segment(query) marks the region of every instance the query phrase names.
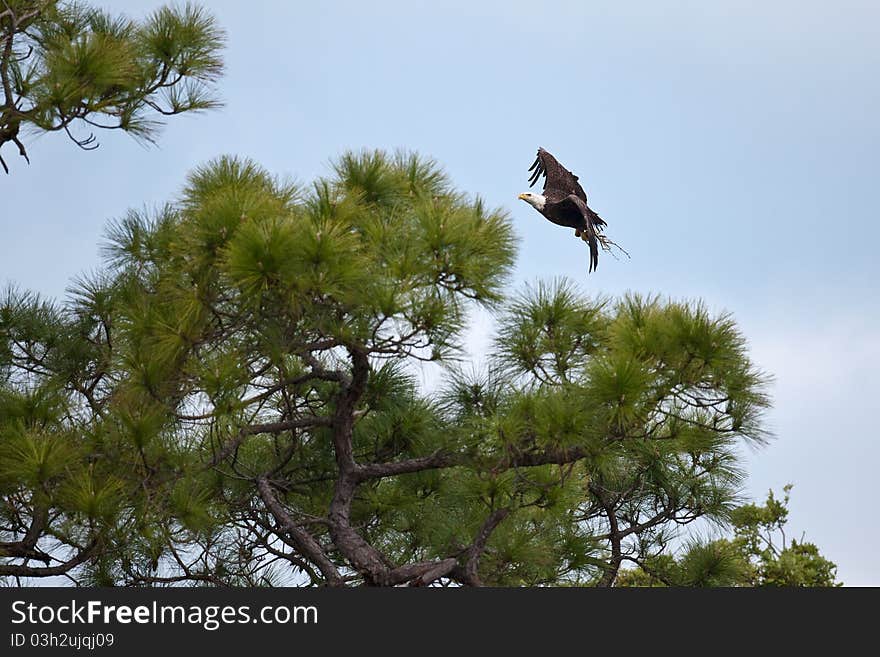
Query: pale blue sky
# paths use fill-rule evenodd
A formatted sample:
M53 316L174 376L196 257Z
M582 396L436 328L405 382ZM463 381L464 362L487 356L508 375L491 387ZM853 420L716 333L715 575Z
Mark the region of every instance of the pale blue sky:
M880 585L880 569L872 548L880 540L874 483L880 452L875 416L880 390L878 223L875 195L880 187L880 51L876 37L880 6L875 2L391 2L205 2L229 34L223 111L172 120L155 148L145 149L123 135L103 134L99 151L86 154L57 134L31 140L29 168L8 147L3 151L13 175L0 178L0 285L8 281L57 297L73 275L98 265L98 247L106 221L134 207L173 199L189 169L223 152L250 156L274 172L307 181L328 171L327 162L345 149L407 147L437 158L460 188L509 209L522 242L515 282L569 275L590 292L616 295L629 290L705 300L714 308L730 310L740 322L759 365L775 375L775 408L767 420L778 438L767 448L749 455L749 493L761 499L768 488L794 483L790 529L818 543L848 585ZM631 252L632 261L601 257L598 271L588 277L585 245L517 200L537 146L544 146L580 176L592 205L608 222L608 235ZM160 4L159 0L102 1L101 6L139 16ZM485 340L486 320L471 332L475 352Z

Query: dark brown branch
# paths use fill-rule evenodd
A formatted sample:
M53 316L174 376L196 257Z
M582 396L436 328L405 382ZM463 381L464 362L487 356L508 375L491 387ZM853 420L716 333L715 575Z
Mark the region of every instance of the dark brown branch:
M302 418L271 423L251 425L242 428L233 440L229 441L211 461L208 467L214 467L222 462L236 451L248 436L263 433L278 433L295 429L322 426L330 426L331 422L330 418L311 416L313 417Z
M0 78L5 96L4 105L10 108L14 107L14 100L8 68L12 57L12 53L15 34L18 28L18 20L10 8L8 11L11 15L9 20L11 24L9 31L5 38L2 55L0 55Z
M386 585L395 585L409 583L413 586L425 586L439 579L452 573L458 563L454 557L441 560L434 560L405 565L392 569L387 578Z
M611 587L618 574L622 559L621 541L622 541L614 504L600 487L594 484L589 484L589 491L596 497L608 520L610 528L608 535L611 545L611 558L610 563L606 564L604 574L596 586L600 587Z
M436 452L432 455L393 462L364 464L355 465L354 474L358 482L366 480L443 468L464 464L466 460L465 455L448 452ZM492 469L499 472L512 467L533 467L550 464L561 465L570 464L586 457L587 453L586 449L579 447L569 448L550 448L540 451L511 453L502 458Z
M445 452L436 452L430 456L420 457L394 462L364 464L355 466L355 476L358 482L366 480L419 472L427 470L449 467L463 462L463 457L457 454Z
M262 477L257 480L257 486L261 498L272 515L287 534L297 549L319 569L329 586L341 586L343 581L336 567L313 537L301 527L297 525L276 498L266 477Z
M365 540L350 524L350 510L358 483L357 466L353 456L352 436L354 420L354 410L365 390L370 368L366 352L356 347L352 347L348 349L352 360L352 373L350 382L344 384L337 398L336 409L333 418L333 440L338 476L329 510L330 530L334 543L357 571L372 585L387 585L391 583L389 576L390 565L382 554Z
M512 509L508 507L494 510L482 525L473 542L464 552L465 562L463 566L457 570L456 574L462 583L472 586L484 586L479 576L478 571L479 562L486 548L490 536L497 527L510 513Z
M0 542L0 556L17 558L34 559L42 561L48 566L52 558L47 554L35 548L42 533L48 522L48 512L44 509L35 509L28 529L21 541L9 542Z
M673 519L675 514L678 509L670 508L654 516L650 519L641 523L632 525L624 530L618 531L617 535L620 540L632 534L639 534L646 530L651 528L667 520ZM597 538L606 540L611 538L611 534L607 534Z
M586 457L588 453L586 449L581 447L573 447L569 448L549 448L539 451L514 453L502 460L495 468L501 470L513 467L528 467L552 464L561 465L572 463Z
M38 567L33 567L21 565L0 564L0 576L33 577L48 577L52 576L63 575L84 562L91 558L96 550L98 544L96 539L91 542L87 547L77 552L76 555L67 561L56 566Z

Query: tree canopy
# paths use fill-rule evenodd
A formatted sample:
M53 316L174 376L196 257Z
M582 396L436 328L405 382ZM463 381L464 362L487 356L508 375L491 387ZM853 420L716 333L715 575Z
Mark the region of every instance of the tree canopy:
M637 568L622 572L617 582L617 586L802 586L817 587L842 586L836 580L836 565L822 556L816 545L804 540L788 539L784 529L787 522L790 484L784 487L784 497L779 501L771 490L764 505L745 504L733 510L730 520L734 532L733 537L709 540L694 538L687 542L680 554L659 554L640 562Z
M539 282L512 295L507 288L517 246L507 214L455 189L437 163L412 153L367 151L340 156L331 175L304 186L278 179L248 160L223 156L191 173L179 200L154 211L131 211L108 227L103 271L75 281L62 304L12 287L0 306L0 573L19 578L62 575L82 584L137 585L188 583L227 585L601 585L672 582L672 547L694 520L737 528L732 545L755 552L762 530L785 515L742 505L740 447L765 442L766 376L748 359L746 342L730 315L711 313L703 304L632 295L618 300L587 297L570 281ZM499 327L486 372L459 368L468 313L481 306L495 312ZM738 579L716 579L721 584L818 583L834 573L793 581L763 562ZM417 384L414 365L427 361L446 366L446 384L437 394L426 394ZM711 559L687 572L703 575L676 584L714 581ZM781 546L786 558L801 559L809 544Z
M98 145L94 130L119 129L147 142L153 140L163 117L217 107L219 103L211 89L224 67L219 53L226 38L211 16L191 3L179 8L162 7L140 22L113 15L83 3L54 0L5 0L0 7L0 147L11 142L25 160L30 160L21 136L22 127L37 133L64 131L80 148L93 149ZM7 173L10 169L0 153L0 164Z

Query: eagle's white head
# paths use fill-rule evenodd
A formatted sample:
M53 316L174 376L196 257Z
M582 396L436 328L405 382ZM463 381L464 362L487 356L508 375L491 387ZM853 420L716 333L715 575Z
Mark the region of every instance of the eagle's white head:
M520 194L518 198L525 201L539 211L542 211L546 202L546 197L540 194L526 192Z

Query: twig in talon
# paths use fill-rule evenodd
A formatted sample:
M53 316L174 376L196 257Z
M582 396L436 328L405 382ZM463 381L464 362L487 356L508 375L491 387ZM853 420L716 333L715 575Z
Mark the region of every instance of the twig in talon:
M626 256L627 258L631 258L630 254L616 243L601 233L597 232L596 236L599 244L603 251L607 252L617 259L617 256L612 249L616 249ZM584 234L580 235L580 236L583 241L588 242L588 236Z
M630 254L616 243L603 235L599 234L598 233L597 238L602 249L610 254L618 260L617 256L612 249L616 248L629 259L631 258Z

